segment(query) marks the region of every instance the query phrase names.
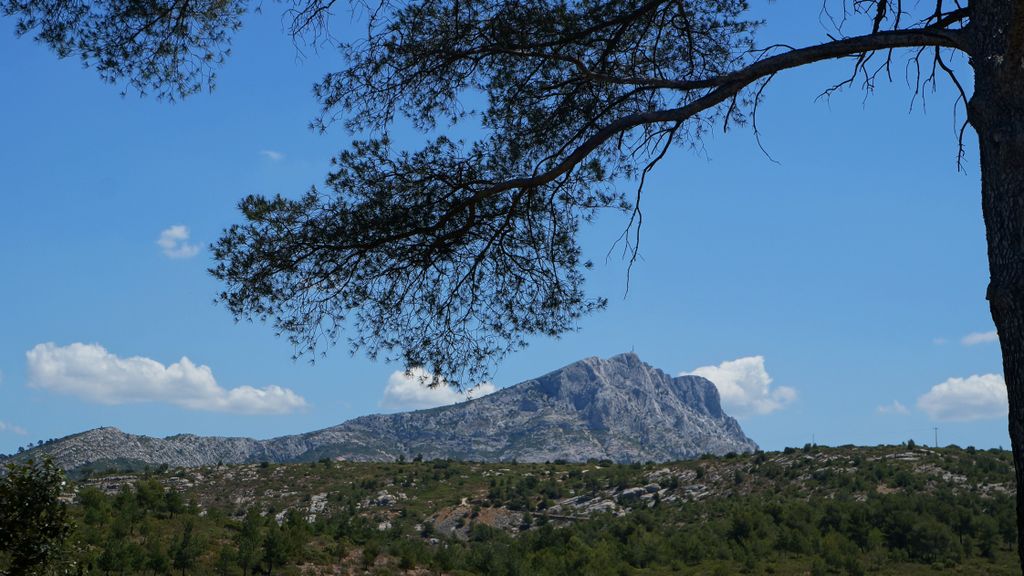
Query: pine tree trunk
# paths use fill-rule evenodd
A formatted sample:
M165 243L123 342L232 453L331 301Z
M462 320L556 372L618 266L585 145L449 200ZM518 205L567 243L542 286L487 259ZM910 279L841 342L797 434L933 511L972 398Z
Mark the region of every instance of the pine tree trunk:
M1018 555L1024 570L1024 476L1024 19L1019 2L1008 0L977 0L972 2L971 41L971 63L975 71L975 91L968 105L968 118L978 134L982 183L982 201L988 249L990 280L987 295L993 320L998 331L1009 404L1009 433L1015 469Z
M1009 434L1014 463L1017 488L1018 553L1024 566L1024 517L1024 147L1019 142L1010 145L990 136L979 136L980 140L988 141L980 145L983 170L983 202L989 250L990 282L987 295L993 320L999 334L1009 407ZM1008 148L1016 149L1012 156ZM994 177L991 172L1000 172ZM1024 137L1024 126L1020 131Z

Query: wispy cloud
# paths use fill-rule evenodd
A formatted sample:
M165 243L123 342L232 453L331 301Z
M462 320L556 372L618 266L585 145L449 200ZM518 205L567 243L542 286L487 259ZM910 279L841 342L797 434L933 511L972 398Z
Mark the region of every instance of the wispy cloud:
M261 155L275 162L281 161L285 158L285 154L277 151L265 149L260 151Z
M198 254L199 250L198 245L188 243L190 236L189 229L184 225L174 225L161 232L157 243L161 248L165 256L175 259L191 258Z
M703 366L688 372L683 372L679 375L695 375L703 377L714 383L718 390L724 407L728 413L738 416L758 414L768 414L782 409L795 400L797 396L796 390L786 386L772 388L773 379L766 371L763 356L757 355L724 362L716 366Z
M881 405L877 407L876 411L880 414L888 414L905 415L910 413L907 407L897 400L894 400L891 404Z
M942 337L936 337L932 339L932 343L937 346L941 346L947 344L947 339Z
M1008 409L1006 389L1003 376L999 374L986 374L982 375L972 375L966 378L951 378L934 386L917 400L917 406L929 415L931 419L939 421L969 421L1007 417Z
M998 332L994 330L989 332L977 332L969 333L961 339L961 344L965 346L972 346L987 343L998 342Z
M0 422L0 433L9 432L22 436L27 435L28 431L19 426L1 421Z
M226 389L218 385L209 366L193 364L186 356L167 366L149 358L139 356L124 358L114 355L98 344L73 343L67 346L46 343L37 345L26 353L30 386L79 397L87 401L111 405L148 402L159 402L196 410L250 414L285 414L307 407L306 401L292 390L276 386L257 388L246 386Z
M432 375L421 368L415 368L408 374L403 371L396 371L391 374L385 388L383 397L378 404L381 408L396 410L409 410L422 409L451 404L486 395L496 391L496 387L490 382L484 382L464 392L447 385L442 378L440 385L433 387L426 386L432 381Z

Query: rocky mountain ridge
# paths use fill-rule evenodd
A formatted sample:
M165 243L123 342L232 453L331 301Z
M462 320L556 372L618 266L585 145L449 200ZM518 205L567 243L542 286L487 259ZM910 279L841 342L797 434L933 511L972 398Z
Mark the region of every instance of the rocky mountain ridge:
M626 353L608 359L588 358L539 377L463 403L412 412L367 415L318 431L263 440L183 434L162 438L134 435L112 428L98 428L47 443L11 457L20 460L47 455L65 469L154 466L164 464L184 467L234 463L314 461L324 458L364 461L389 461L421 455L428 459L452 458L457 460L538 462L559 460L578 461L601 458L619 462L684 460L706 454L755 451L757 445L744 435L738 423L723 412L717 390L711 382L698 376L671 376L642 362L635 354Z

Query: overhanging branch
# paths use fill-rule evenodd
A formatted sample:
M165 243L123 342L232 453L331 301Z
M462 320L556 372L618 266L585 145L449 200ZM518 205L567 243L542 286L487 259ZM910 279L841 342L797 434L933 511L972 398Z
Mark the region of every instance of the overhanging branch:
M680 107L628 115L611 122L588 138L551 169L534 176L508 180L490 185L474 194L474 200L481 200L514 189L535 188L549 183L574 168L596 149L618 134L640 126L668 122L682 122L729 99L754 82L782 71L822 61L858 55L879 50L919 47L944 47L965 50L961 32L957 30L924 28L915 30L888 31L841 39L813 46L793 50L759 60L737 71L713 78L690 81L676 81L671 84L672 89L688 91L710 89L708 93Z

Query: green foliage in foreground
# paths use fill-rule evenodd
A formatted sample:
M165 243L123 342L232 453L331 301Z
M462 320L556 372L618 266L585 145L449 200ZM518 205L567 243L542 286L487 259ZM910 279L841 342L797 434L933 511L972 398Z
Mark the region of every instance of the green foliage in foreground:
M30 460L24 464L9 464L4 474L0 476L0 574L19 576L26 574L42 574L51 566L59 563L64 552L64 540L71 528L67 521L67 506L59 499L64 486L64 473L50 461L36 462Z
M716 458L662 465L560 464L482 464L445 461L380 464L324 461L310 464L230 466L95 478L79 485L74 507L77 569L89 574L442 574L534 575L557 574L934 574L936 570L978 575L1020 573L1012 547L1016 537L1009 456L1006 452L944 449L806 447L781 453ZM596 501L609 505L609 512L588 505Z

